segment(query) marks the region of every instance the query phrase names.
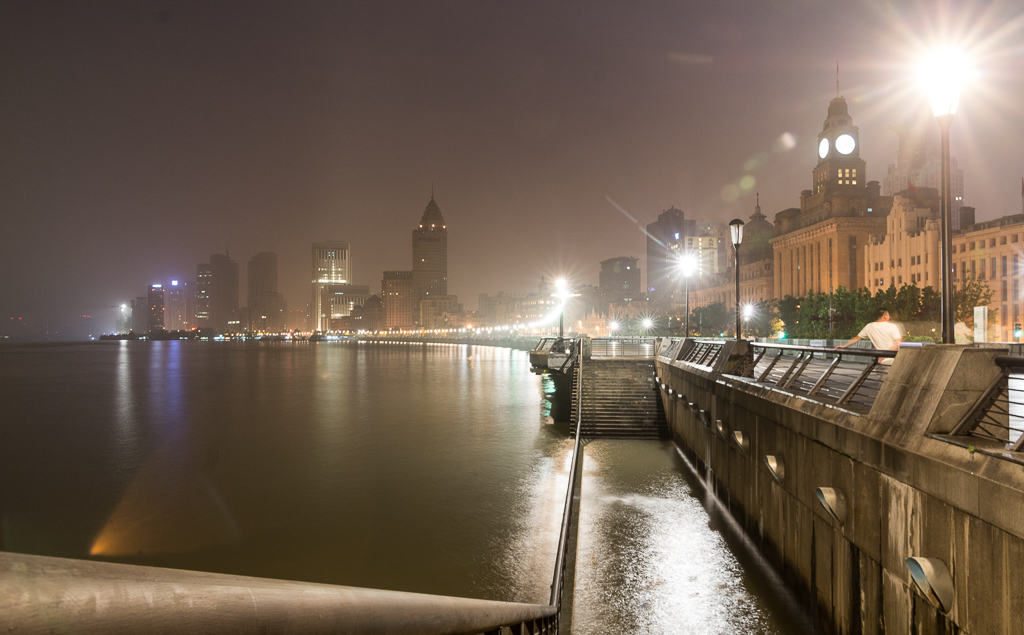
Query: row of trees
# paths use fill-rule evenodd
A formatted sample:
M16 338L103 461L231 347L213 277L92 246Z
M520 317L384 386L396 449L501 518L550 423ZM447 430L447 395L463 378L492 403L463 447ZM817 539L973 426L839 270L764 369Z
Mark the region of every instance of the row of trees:
M941 294L930 286L920 288L911 284L897 288L893 285L872 295L866 288L850 290L840 286L834 293L811 293L802 297L787 296L781 300L761 301L742 309L741 320L744 335L748 337L774 337L783 331L788 338L822 339L826 338L849 339L856 335L865 324L874 320L880 308L888 310L894 320L904 323L913 338L941 338L936 326L941 320ZM690 321L690 335L712 337L735 333L735 313L720 302L692 310ZM985 280L969 276L961 281L953 295L954 314L959 321L973 314L974 306L988 306L994 294ZM679 336L684 330L684 318L670 322ZM996 310L990 308L989 319L994 321Z

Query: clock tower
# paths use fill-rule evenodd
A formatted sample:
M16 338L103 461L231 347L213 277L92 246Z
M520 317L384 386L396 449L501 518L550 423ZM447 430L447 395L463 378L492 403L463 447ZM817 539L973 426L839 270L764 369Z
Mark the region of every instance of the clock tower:
M852 122L845 99L838 96L830 102L822 131L818 136L818 162L813 171L813 193L826 195L853 186L858 186L863 189L865 182L865 163L859 156L859 130Z

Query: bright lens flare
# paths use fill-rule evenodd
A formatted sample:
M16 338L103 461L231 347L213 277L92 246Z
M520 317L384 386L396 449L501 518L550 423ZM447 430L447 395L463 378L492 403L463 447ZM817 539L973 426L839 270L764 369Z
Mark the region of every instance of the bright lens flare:
M678 266L683 276L690 277L696 271L698 263L697 258L690 253L679 258Z
M927 57L921 64L921 79L923 86L927 89L933 113L936 117L955 114L958 105L961 87L967 78L969 73L966 57L959 51L949 49L935 52Z

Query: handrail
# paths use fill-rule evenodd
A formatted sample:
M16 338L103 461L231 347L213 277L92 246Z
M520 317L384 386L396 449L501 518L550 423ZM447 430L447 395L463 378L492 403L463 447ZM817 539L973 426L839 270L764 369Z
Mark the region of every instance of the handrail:
M737 367L756 384L772 384L777 389L805 394L818 399L827 398L837 405L855 405L860 408L870 408L885 376L886 365L881 360L895 357L899 351L859 348L828 348L747 341L752 353L750 361ZM680 355L674 341L661 348L670 355L669 363L692 364L706 368L715 368L727 340L694 339L694 345ZM854 362L843 364L848 358L861 358Z
M416 634L479 633L505 625L539 620L556 615L554 607L260 578L0 552L0 626L4 631L36 633L57 632L93 633L142 632L218 633L225 632L324 632Z
M571 514L573 495L578 474L580 441L581 437L582 409L583 398L582 391L582 368L583 356L578 356L577 361L580 380L578 385L576 432L571 464L570 476L567 491L553 577L551 597L549 603L561 610L561 597L568 544L568 537L571 521ZM581 337L576 343L578 348L582 346Z
M73 632L80 633L142 632L220 633L226 631L272 633L340 632L409 635L451 635L499 632L504 627L523 624L530 633L556 633L566 566L573 500L581 464L582 385L578 385L577 424L570 472L548 605L494 601L322 584L0 552L0 629L16 632ZM583 341L576 339L577 354Z
M975 405L954 429L951 435L971 437L975 443L988 445L992 443L994 449L1011 452L1024 452L1024 380L1021 372L1024 368L1024 357L1005 355L995 356L995 362L1002 370L1000 375L981 396Z

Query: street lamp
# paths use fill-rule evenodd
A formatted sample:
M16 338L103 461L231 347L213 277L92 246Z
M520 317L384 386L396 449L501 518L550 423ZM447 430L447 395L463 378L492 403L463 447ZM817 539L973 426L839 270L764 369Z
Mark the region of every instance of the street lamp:
M736 324L735 339L739 341L741 328L740 321L740 291L739 250L742 238L744 222L740 219L733 219L730 223L731 236L734 248L735 282L735 304Z
M954 51L942 51L934 55L925 62L922 75L928 91L933 113L939 125L941 142L941 204L940 265L942 269L942 297L941 312L942 342L949 345L955 342L954 327L951 246L950 156L949 131L959 101L960 83L964 73L964 59Z
M679 269L685 281L685 287L686 301L685 306L686 316L685 323L684 338L689 337L689 319L690 315L689 294L689 282L690 276L697 270L697 260L693 255L688 253L679 258Z
M610 335L614 335L614 334L620 327L620 323L616 320L612 320L608 325Z

